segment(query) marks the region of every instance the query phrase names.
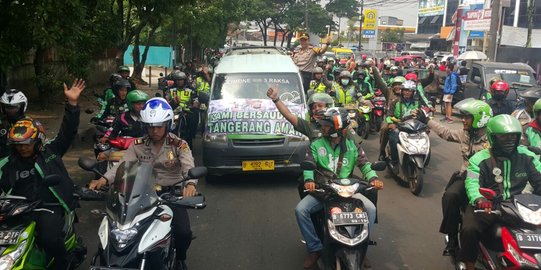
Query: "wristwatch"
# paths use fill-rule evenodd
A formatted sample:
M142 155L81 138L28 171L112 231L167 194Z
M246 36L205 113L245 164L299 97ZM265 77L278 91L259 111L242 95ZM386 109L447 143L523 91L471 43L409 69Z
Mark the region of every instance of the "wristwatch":
M279 97L277 98L273 100L271 100L275 103L276 103L281 100L280 99Z

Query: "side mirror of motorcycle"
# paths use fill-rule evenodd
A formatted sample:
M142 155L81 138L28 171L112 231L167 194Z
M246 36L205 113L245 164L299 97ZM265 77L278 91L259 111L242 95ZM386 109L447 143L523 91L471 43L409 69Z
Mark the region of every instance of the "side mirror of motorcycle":
M189 179L197 179L203 177L207 174L207 168L203 166L200 166L192 168L188 171L188 175Z
M317 169L317 165L312 161L302 161L300 165L303 170L315 170Z
M487 200L493 200L496 195L496 192L493 190L489 188L480 188L479 191Z
M159 74L160 77L163 77L164 75L161 71Z
M377 171L382 171L386 169L386 162L384 161L377 161L371 164L371 169Z
M307 99L316 92L313 90L308 90L306 96Z
M46 176L43 180L44 185L48 187L56 186L57 185L61 182L62 178L59 175L54 174Z
M78 160L78 165L83 169L87 171L93 171L93 170L97 165L97 161L94 159L87 157L80 157Z

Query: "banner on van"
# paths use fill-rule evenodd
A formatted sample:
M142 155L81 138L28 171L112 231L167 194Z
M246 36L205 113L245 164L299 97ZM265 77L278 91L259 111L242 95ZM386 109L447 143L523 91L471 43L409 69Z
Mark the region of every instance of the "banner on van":
M223 99L219 100L211 100L209 104L207 123L207 129L209 133L216 134L257 134L303 136L300 132L295 131L293 126L282 116L270 99L236 99L230 100ZM286 101L286 104L291 112L299 117L304 118L305 107L301 104L290 103Z

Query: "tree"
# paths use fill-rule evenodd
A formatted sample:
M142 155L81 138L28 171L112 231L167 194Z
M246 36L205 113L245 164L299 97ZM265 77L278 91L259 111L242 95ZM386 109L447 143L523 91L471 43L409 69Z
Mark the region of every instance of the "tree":
M356 17L360 16L358 11L360 7L360 4L355 0L331 0L326 6L326 10L339 18L339 24L338 22L339 31L338 29L339 35L339 39L340 37L340 30L341 18L346 17L350 18L352 17Z
M528 0L527 11L528 28L527 31L527 41L525 47L529 48L531 47L531 43L532 29L534 27L534 23L535 9L536 11L535 4L536 0Z
M335 26L334 22L331 15L317 3L309 0L308 7L308 16L311 33L312 32L323 36L327 34L327 25L330 25L331 29ZM295 31L305 31L304 18L305 4L301 2L296 2L295 4L291 5L284 15L283 23L287 24L287 31L284 35L287 40L287 47L290 47L292 38ZM282 44L283 47L283 41Z
M404 29L402 28L396 29L392 29L392 30L388 28L382 32L380 32L380 36L379 37L382 42L388 42L401 43L403 39L404 35Z

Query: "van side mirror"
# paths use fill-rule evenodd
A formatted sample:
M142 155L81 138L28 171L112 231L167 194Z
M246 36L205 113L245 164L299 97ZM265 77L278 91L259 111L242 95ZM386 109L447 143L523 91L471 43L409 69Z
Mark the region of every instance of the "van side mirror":
M200 166L192 168L188 171L188 175L189 179L197 179L203 177L207 174L207 168L203 166Z

